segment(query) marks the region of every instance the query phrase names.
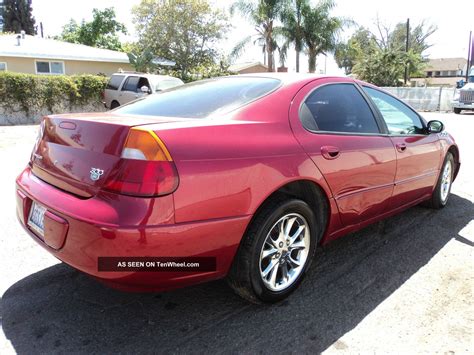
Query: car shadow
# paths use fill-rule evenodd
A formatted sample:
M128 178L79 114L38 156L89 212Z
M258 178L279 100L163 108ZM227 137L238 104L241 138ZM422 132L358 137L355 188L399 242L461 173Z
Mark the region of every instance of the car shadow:
M9 288L1 301L3 331L17 353L119 353L232 352L281 352L286 350L318 353L326 349L356 325L422 267L449 241L464 242L458 235L459 231L468 224L474 214L473 202L453 194L447 207L439 212L416 206L396 216L338 240L318 251L316 260L299 289L288 299L278 304L259 306L247 303L234 295L223 280L162 294L137 294L120 292L108 288L63 264L59 264L26 277Z

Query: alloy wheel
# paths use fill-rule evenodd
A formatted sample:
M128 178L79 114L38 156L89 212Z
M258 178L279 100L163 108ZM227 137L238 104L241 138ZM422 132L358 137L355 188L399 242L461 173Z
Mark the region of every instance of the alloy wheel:
M261 250L259 262L260 270L260 274L264 284L270 291L281 291L292 285L297 279L303 270L307 260L310 247L310 234L309 225L305 218L301 215L296 213L290 213L280 218L271 228L267 235Z

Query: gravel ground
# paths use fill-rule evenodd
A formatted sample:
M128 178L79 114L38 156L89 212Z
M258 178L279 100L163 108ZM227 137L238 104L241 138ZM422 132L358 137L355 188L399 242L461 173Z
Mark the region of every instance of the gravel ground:
M442 120L457 140L461 148L462 168L453 188L449 205L439 212L416 206L394 217L347 236L318 251L317 258L301 287L287 300L277 305L267 306L250 305L238 297L221 281L161 294L129 294L112 290L59 262L43 250L25 234L15 218L14 179L27 162L36 132L35 126L0 127L0 161L3 167L0 177L0 194L4 201L0 206L0 256L2 263L0 278L1 315L0 353L169 353L198 352L234 353L275 352L336 353L474 353L473 265L474 219L474 161L471 154L474 150L474 114L459 115L430 113L425 118Z

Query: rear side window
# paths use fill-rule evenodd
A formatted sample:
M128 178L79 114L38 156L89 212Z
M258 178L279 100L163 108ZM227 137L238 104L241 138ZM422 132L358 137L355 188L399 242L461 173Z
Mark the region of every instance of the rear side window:
M126 91L137 92L138 85L139 81L139 77L135 76L131 76L127 78L123 86L121 91Z
M300 109L300 119L304 127L310 130L316 130L332 132L361 133L379 133L379 129L374 116L370 108L360 92L353 84L331 84L315 89L307 98Z
M124 75L112 75L108 83L106 88L112 90L118 90L118 89L124 78Z
M280 86L280 80L271 78L245 77L226 77L215 79L198 81L190 84L183 85L152 95L119 108L114 112L125 114L144 115L174 117L197 118L204 118L214 114L223 113L228 112L260 97L274 90Z

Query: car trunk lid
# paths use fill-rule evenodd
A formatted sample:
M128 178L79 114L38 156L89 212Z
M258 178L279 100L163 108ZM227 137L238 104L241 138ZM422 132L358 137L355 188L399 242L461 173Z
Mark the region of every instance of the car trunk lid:
M159 118L142 116L138 117L108 113L99 114L75 114L46 116L41 125L41 131L32 153L30 164L35 175L44 181L63 190L84 198L88 198L96 194L119 161L124 144L131 128L137 126L183 120L172 118Z

